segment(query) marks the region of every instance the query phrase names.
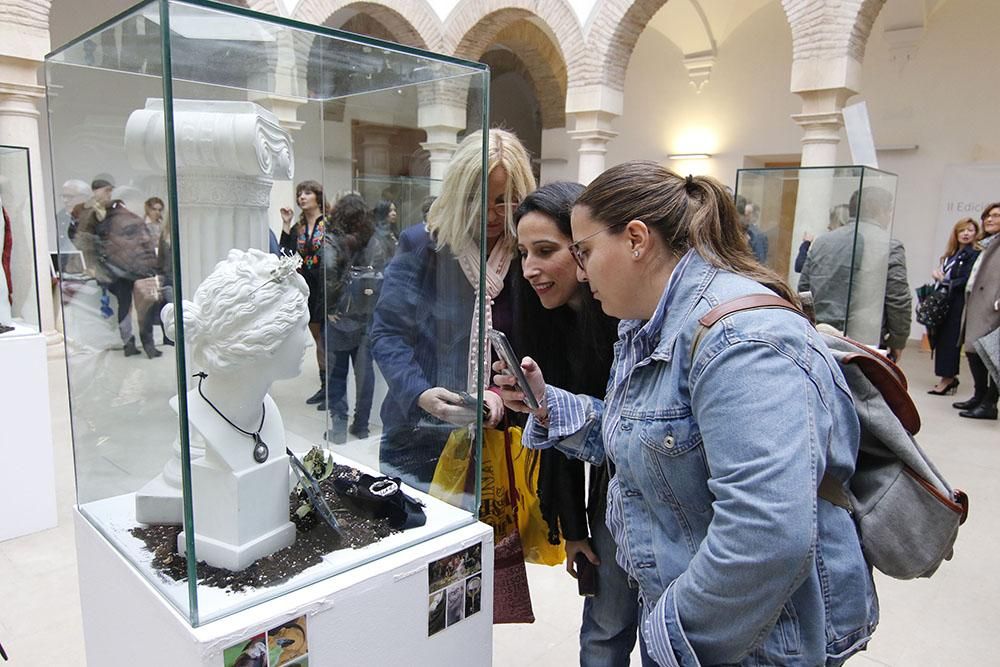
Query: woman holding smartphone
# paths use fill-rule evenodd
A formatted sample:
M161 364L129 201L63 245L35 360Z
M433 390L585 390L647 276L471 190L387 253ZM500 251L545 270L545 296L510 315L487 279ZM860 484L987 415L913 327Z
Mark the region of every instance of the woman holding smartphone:
M371 351L389 387L381 409L383 432L379 457L383 470L426 492L445 443L457 426L466 426L477 417L460 392L477 396L480 366L487 382L489 355L478 347L478 307L476 295L480 273L480 210L485 195L487 215L486 234L486 327L509 332L514 313L508 286L514 279L515 236L512 215L520 201L536 188L527 151L514 134L494 128L488 134L487 191L481 191L483 133L473 132L460 143L446 171L441 192L429 212L427 225L410 226L399 238L400 250L386 269L381 296L374 313L371 331ZM484 427L499 425L505 409L498 394L486 391Z
M850 513L816 496L824 475L841 484L853 474L860 432L853 401L838 366L809 322L798 314L775 308L739 312L706 329L698 321L715 306L749 295L778 295L795 304L797 297L781 278L755 261L738 221L735 206L721 184L709 177L681 177L653 162L628 162L605 171L582 194L571 213L577 271L607 314L623 319L605 400L570 393L547 384L538 365L528 357L522 362L531 390L542 404L527 421L524 444L541 448L554 446L594 464L609 458L617 468L609 484L607 522L617 544L617 561L639 588L642 635L651 658L661 665L838 665L866 646L879 618L874 586ZM497 375L508 408L526 410L506 376Z
M581 184L561 182L543 186L523 200L514 215L523 279L516 284L518 293L514 330L520 352L529 355L545 369L547 381L574 393L603 396L607 385L618 321L604 314L585 283L577 282L576 264L568 247L572 244L570 214L573 204L584 188ZM542 513L550 528L550 540L565 539L567 571L576 579L578 555L596 568L597 593L585 599L580 638L580 663L582 667L627 667L636 638L638 611L637 593L629 587L626 574L615 562L615 544L604 522L605 502L609 476L613 474L610 463L590 467L589 494L585 494L584 463L552 449L542 451L538 482Z

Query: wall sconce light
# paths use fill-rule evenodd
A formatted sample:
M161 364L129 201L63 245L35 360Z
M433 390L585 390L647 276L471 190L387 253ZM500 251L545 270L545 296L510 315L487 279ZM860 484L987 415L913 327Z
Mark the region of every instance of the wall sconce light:
M670 154L666 157L671 160L685 160L708 159L712 157L712 155L707 153L677 153L675 154Z

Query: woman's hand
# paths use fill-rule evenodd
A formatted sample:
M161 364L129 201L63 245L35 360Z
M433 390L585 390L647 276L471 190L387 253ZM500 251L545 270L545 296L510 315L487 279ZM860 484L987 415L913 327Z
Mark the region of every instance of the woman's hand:
M591 547L588 540L565 540L566 562L566 568L568 573L574 578L578 578L578 574L576 570L575 561L577 553L583 553L588 560L595 566L600 565L600 560Z
M523 357L521 367L529 386L528 390L532 392L540 406L538 410L532 410L524 401L524 393L523 388L517 386L517 382L514 376L506 372L507 366L502 360L494 362L493 368L498 374L493 377L494 383L500 390L500 395L505 406L515 411L534 414L536 418L543 421L547 420L548 411L544 399L546 385L541 370L535 361L529 357Z
M932 277L936 282L940 282L944 279L944 275L940 269L935 269L932 273Z
M293 215L293 210L287 207L283 207L279 209L282 220L284 233L288 233L290 230L292 225Z
M484 392L484 404L489 411L484 415L483 428L494 428L502 421L504 414L504 404L499 394L493 391L488 390Z
M476 416L475 411L477 406L464 400L462 395L441 387L434 387L423 392L418 399L419 407L436 418L460 426L465 426L475 422ZM503 418L504 412L503 403L499 395L491 391L485 391L484 396L484 403L489 411L488 416L484 416L483 424L484 428L495 428Z

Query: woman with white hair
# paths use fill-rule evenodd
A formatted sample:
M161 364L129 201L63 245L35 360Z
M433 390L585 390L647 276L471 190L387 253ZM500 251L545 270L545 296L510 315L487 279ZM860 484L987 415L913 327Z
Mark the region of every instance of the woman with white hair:
M514 134L494 128L488 132L487 190L482 192L482 132L472 133L459 145L446 172L441 193L429 211L427 224L410 227L401 234L397 255L386 270L382 295L374 314L371 336L372 353L390 388L380 411L384 429L380 450L381 467L417 487L427 490L444 443L455 428L475 421L475 415L460 393L477 394L481 366L483 381L488 381L489 352L478 348L479 317L476 297L480 283L481 208L485 194L487 216L485 229L488 258L485 273L485 327L510 332L514 310L506 286L514 277L510 270L515 254L516 238L512 215L520 201L536 188L528 153ZM503 405L497 394L486 392L486 427L497 426L503 415Z

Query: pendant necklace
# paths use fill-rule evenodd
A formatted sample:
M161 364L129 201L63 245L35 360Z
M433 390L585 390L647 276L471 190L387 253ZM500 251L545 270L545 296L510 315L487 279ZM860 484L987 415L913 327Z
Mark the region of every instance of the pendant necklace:
M202 390L202 383L207 374L203 372L198 372L194 376L199 378L198 385L198 391L203 400L224 420L235 429L251 438L253 443L253 459L258 463L264 463L267 459L269 455L269 450L267 444L263 442L260 435L264 422L266 414L266 406L262 401L262 415L260 424L256 432L247 431L239 427L223 414L205 395Z

